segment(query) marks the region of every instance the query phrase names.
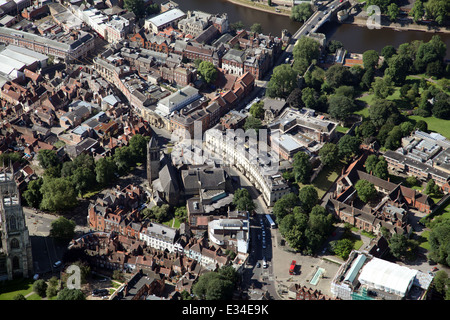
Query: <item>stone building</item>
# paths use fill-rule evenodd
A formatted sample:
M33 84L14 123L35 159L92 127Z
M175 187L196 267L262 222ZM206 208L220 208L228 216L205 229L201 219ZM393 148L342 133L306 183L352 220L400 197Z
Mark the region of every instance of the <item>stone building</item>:
M20 201L20 196L18 188L13 176L12 170L4 170L0 174L0 234L1 238L0 247L0 280L11 280L15 278L26 277L32 276L33 268L31 244L23 210Z

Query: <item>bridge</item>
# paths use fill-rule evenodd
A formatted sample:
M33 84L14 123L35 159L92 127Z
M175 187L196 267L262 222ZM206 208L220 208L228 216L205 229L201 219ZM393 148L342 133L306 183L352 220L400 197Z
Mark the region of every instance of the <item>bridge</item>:
M292 37L294 42L303 36L305 36L315 32L326 22L329 21L331 16L335 13L340 10L349 3L349 0L332 0L326 4L319 7L317 11L315 11L311 17L302 25Z

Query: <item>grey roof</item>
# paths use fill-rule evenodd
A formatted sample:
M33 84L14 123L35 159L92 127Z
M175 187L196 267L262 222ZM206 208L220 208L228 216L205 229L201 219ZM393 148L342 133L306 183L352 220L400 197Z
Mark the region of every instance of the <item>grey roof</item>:
M225 172L223 168L197 168L193 169L183 170L181 174L183 183L186 189L193 189L197 188L202 189L215 189L224 190L225 188L226 177Z
M169 242L174 243L178 234L176 229L160 224L156 223L150 223L147 227L147 235L151 236L151 237L163 240Z
M231 60L236 61L240 63L243 63L245 59L245 52L243 51L238 50L234 49L230 49L223 57L223 60Z

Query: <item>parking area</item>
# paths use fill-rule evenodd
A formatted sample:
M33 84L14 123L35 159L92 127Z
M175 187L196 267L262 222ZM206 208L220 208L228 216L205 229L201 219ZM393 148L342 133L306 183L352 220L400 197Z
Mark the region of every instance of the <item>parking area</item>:
M331 291L331 281L338 270L341 262L334 257L328 256L321 256L317 257L300 255L302 254L285 250L286 248L278 245L280 241L277 241L280 236L278 229L271 229L274 239L272 248L273 256L272 263L274 278L277 288L281 298L287 299L287 289L295 283L306 286L310 288L320 290L324 295L332 296ZM293 260L297 261L294 275L289 274L290 265Z

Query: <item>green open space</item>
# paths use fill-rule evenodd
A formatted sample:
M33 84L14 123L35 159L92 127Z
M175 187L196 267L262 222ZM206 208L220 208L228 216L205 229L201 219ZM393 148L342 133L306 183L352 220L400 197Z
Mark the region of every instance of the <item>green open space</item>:
M431 131L437 132L449 139L450 139L450 129L449 120L439 119L433 116L428 117L424 117L413 115L408 117L411 118L409 119L416 121L422 120L426 122L428 126L428 130Z
M315 187L317 191L319 199L320 199L324 196L326 192L337 178L341 171L344 164L340 162L336 168L324 167L323 169L314 180L311 185ZM299 189L303 188L307 184L298 183Z
M25 296L28 294L33 292L32 286L34 281L31 279L27 279L23 278L21 279L11 280L0 282L0 300L13 300L16 295L21 294ZM36 300L35 297L29 297L31 301L31 299ZM33 296L36 295L40 299L39 295L33 294Z

